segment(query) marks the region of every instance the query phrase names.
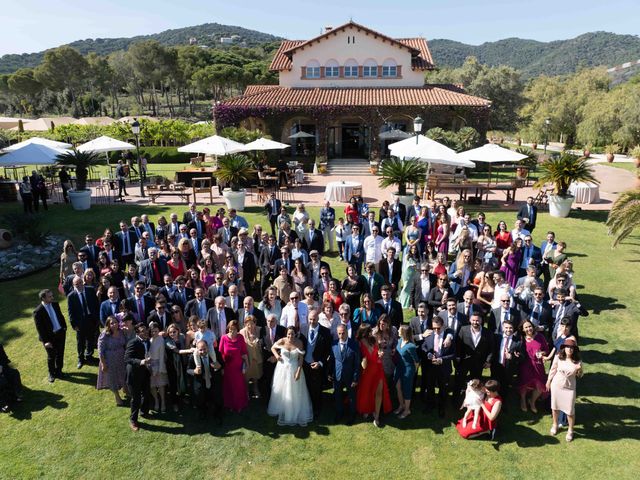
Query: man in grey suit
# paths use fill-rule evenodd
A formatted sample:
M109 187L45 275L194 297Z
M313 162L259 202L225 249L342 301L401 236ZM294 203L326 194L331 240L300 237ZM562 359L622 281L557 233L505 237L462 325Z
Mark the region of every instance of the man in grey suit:
M501 296L500 300L501 306L492 310L492 314L489 321L489 327L495 334L502 334L502 324L506 321L510 321L515 325L520 325L520 313L515 307L510 307L511 297L506 293Z
M237 319L234 311L230 308L226 306L225 298L220 296L215 299L215 306L209 309L205 319L209 324L210 328L218 339L226 333L228 323Z

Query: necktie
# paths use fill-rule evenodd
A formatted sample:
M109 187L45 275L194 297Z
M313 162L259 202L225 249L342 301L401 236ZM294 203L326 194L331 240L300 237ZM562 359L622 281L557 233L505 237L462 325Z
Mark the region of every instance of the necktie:
M143 322L144 320L144 309L142 303L142 298L139 298L137 304L138 302L138 310L139 322Z
M124 246L125 254L126 255L128 255L130 252L130 241L129 237L128 232L124 232L126 233L123 233L125 248Z
M424 319L421 323L421 333L424 333L426 329L427 325L426 326L426 322Z
M313 342L314 342L315 338L315 329L312 329L310 333L310 341Z
M89 311L87 303L86 298L84 291L81 294L82 303L83 305L83 309L85 316L87 316L89 315Z
M271 344L273 344L275 339L275 335L274 328L270 328L270 336Z
M203 367L204 373L204 374L205 385L208 390L211 386L210 377L209 363L209 359L207 355L206 357L200 357L201 363Z
M385 309L388 315L389 313L390 315L390 302L387 302L385 308Z

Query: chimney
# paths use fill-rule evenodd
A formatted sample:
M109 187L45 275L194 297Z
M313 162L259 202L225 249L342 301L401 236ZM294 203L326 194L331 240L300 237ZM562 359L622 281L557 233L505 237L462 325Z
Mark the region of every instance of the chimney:
M331 32L329 31L333 30L333 26L328 25L330 26L325 26L324 29L324 33Z

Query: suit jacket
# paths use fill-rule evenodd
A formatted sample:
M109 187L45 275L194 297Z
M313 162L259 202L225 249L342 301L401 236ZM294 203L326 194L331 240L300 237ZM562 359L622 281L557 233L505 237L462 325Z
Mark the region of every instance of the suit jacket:
M529 298L525 300L521 299L519 295L515 296L515 300L521 312L521 318L531 319L533 323L544 327L547 332L552 326L552 307L544 300L541 305L542 310L535 315L533 319L533 313L535 302L533 298Z
M442 319L444 328L450 330L454 333L454 338L456 338L460 331L463 326L469 325L469 322L465 315L459 312L456 312L455 319L455 325L449 324L448 311L444 310L438 313L438 317Z
M264 246L260 253L259 260L258 260L262 274L267 275L273 272L270 265L275 265L275 263L281 256L280 250L278 246L274 244L273 249L268 245Z
M529 263L529 259L533 259L533 265L539 268L542 261L542 253L539 247L532 244L530 253L527 249L526 246L522 248L523 260L526 258L528 265ZM527 252L529 254L527 257Z
M487 328L482 328L481 332L481 336L477 346L474 345L471 329L471 325L465 325L460 330L457 337L456 346L456 356L462 361L466 361L476 365L482 366L486 363L491 363L493 355L493 335Z
M342 353L340 349L339 341L334 341L330 351L329 362L329 370L330 374L333 378L335 383L351 386L351 383L359 381L360 371L360 350L358 342L353 339L348 339Z
M429 369L434 369L439 376L449 377L452 372L452 360L454 360L456 355L456 345L454 332L446 328L443 332L443 341L439 352L436 353L435 348L435 340L436 336L433 334L427 337L422 344L421 349ZM440 358L444 362L440 365L433 365L430 360L434 358L436 359ZM449 334L453 337L449 347L445 346L445 340Z
M86 300L87 313L83 307L80 296L74 289L69 294L67 298L68 304L68 312L72 328L77 329L85 330L93 329L97 324L99 317L99 308L95 291L92 287L84 287L84 296Z
M410 292L411 304L416 311L421 302L427 303L428 307L428 316L431 317L432 315L432 308L428 304L429 293L435 284L435 282L431 275L429 275L430 288L427 293L427 297L423 296L422 289L421 279L418 274L412 284Z
M313 361L318 362L322 362L323 369L328 367L330 353L333 341L332 335L329 329L321 325L318 325L318 332L313 345L313 351L312 353ZM309 334L304 339L305 353L311 346Z
M146 281L147 287L152 284L159 286L164 285L164 275L169 272L166 260L162 257L158 257L156 261L159 276L159 280L157 282L154 278L154 272L152 264L151 259L148 258L140 262L139 270L140 274L144 276Z
M214 333L219 340L226 332L221 331L220 326L218 322L218 317L217 308L213 307L208 310L206 319L209 325L209 327ZM229 307L225 307L224 310L226 323L227 325L233 320L237 320L237 316L235 312Z
M266 327L266 319L263 311L259 309L254 305L252 313L250 315L253 315L256 321L256 325L264 330ZM245 310L244 308L239 308L236 314L241 327L244 326L244 322L245 318L249 315Z
M372 228L374 227L378 227L378 231L380 232L380 223L375 221L374 220L373 225L370 225L369 219L365 219L361 224L363 238L366 238L372 234ZM380 235L380 233L377 234Z
M81 248L80 251L82 252L86 252L88 257L89 262L94 264L97 263L99 253L102 249L95 244L91 246L86 245Z
M369 281L369 277L368 273L364 273L362 276L367 287L367 292L371 295L373 302L376 302L382 298L381 293L381 289L385 282L384 278L378 273L374 271L372 285L370 288Z
M353 239L352 235L348 235L345 242L344 251L345 258L348 264L352 264L363 263L365 259L364 242L364 237L360 236L357 248L354 247Z
M391 323L394 327L399 328L402 323L404 323L403 310L401 305L398 301L391 299L390 302L390 310L388 313L385 307L383 299L380 300L375 303L380 306L382 313L386 313L390 318Z
M237 304L235 310L231 305L231 297L229 296L225 297L225 303L226 307L233 308L231 309L235 312L243 308L243 302L245 297L241 295L237 295Z
M488 325L491 331L497 334L501 334L502 332L501 324L504 317L504 309L501 307L497 307L499 308L492 309L491 314ZM519 325L521 320L520 311L513 307L509 307L509 317L514 326L516 330Z
M528 277L528 275L526 275L519 278L518 279L516 285L516 289L521 286L524 287L525 282ZM538 278L534 279L536 280L538 286L543 287L543 282Z
M443 294L438 287L433 287L429 293L429 296L427 302L430 308L433 315L435 315L438 308L442 306ZM447 288L448 295L447 298L455 298L455 296L450 288Z
M125 352L126 380L128 385L147 381L150 375L150 372L146 365L141 365L141 360L145 359L145 344L136 336L130 340L127 344ZM147 353L149 348L149 342L146 340L147 348Z
M225 228L224 227L220 227L217 232L222 238L223 243L226 243L229 247L232 238L238 235L238 229L232 226L229 227L229 232L228 236L225 232Z
M524 228L531 232L535 227L536 225L538 211L538 207L534 205L531 206L532 212L531 218L529 218L528 204L523 204L520 208L517 214L517 219L522 220L527 217L529 219Z
M185 306L184 315L186 319L193 315L199 316L198 310L197 299L193 298L193 299L189 300ZM203 300L205 303L205 307L207 311L215 306L214 301L208 298L204 298Z
M406 214L403 218L402 216L405 225L408 225L410 217L417 217L419 216L421 212L422 206L418 206L417 209L412 203L407 209Z
M512 355L512 359L504 359L505 365L500 364L500 349L502 344L503 334L494 334L493 341L493 357L492 370L502 368L506 370L509 374L513 374L517 372L517 367L524 358L526 354L524 343L519 335L515 334L512 336L511 343L507 351Z
M198 237L201 241L206 235L206 229L207 223L203 220L197 220L197 219L192 221L187 224L189 230L194 229L198 230L198 223L200 226L200 235L198 235Z
M274 209L271 201L272 200L270 200L266 202L264 207L266 211L269 218L274 217L274 220L280 213L280 212L282 205L281 201L279 199L275 199L275 207Z
M287 236L290 240L290 244L293 245L295 241L295 239L299 237L298 236L296 232L292 229L290 229L288 233L283 230L280 230L278 234L278 246L281 247L284 245L284 241Z
M172 317L171 313L169 309L165 308L164 323L161 319L157 311L153 310L151 314L146 318L146 324L148 325L152 322L157 322L160 326L160 330L165 331L172 322Z
M137 300L134 295L126 299L125 304L127 309L131 312L138 323L144 323L148 317L150 313L154 310L155 306L154 300L143 294L142 298L144 314L141 319L138 314L138 309ZM189 318L186 315L185 313L185 318Z
M270 358L273 354L271 350L273 343L277 342L280 339L286 337L287 331L286 327L276 324L275 329L274 342L271 342L270 332L267 326L262 331L263 333L261 339L263 357L265 362Z
M182 295L177 288L173 291L169 300L172 304L181 306L183 313L187 302L195 297L194 290L190 288L185 288L183 289L186 298L184 300Z
M182 222L182 224L187 225L193 221L197 220L197 216L196 213L190 211L192 210L187 210L189 211L184 212Z
M219 291L218 293L219 286L215 283L209 287L207 291L206 298L213 300L218 296L219 296ZM227 285L222 284L222 289L223 291L222 296L228 296L228 289Z
M141 226L137 227L137 230L135 226L131 225L130 227L129 225L129 230L132 234L133 236L136 240L136 242L140 240L141 235L144 230Z
M307 252L311 252L311 250L317 250L321 256L324 254L324 238L321 230L315 227L312 233L309 229L303 239L303 247Z
M134 250L134 261L138 266L140 268L141 263L145 260L149 258L148 253L148 249L149 247L142 248L139 243L137 244Z
M471 310L469 316L467 313L467 307L464 301L458 302L457 307L457 311L463 315L467 321L467 324L470 318L470 314L472 313L476 313L476 312L481 314L483 313L481 308L479 304L476 304L476 300L474 300L474 301L471 305Z
M575 301L571 302L565 301L564 309L560 313L561 305L555 305L552 311L552 315L553 325L551 335L552 340L555 341L557 337L558 328L560 324L561 319L567 317L571 319L571 327L569 335L574 335L578 340L578 320L579 316L589 316L588 312Z
M54 335L52 323L47 311L41 303L33 310L33 316L40 343L49 343L54 341ZM66 331L67 327L66 322L59 305L57 302L52 302L53 309L56 314L59 323L63 331Z
M246 287L249 288L248 286L252 284L256 277L257 269L256 260L254 254L246 249L244 256L242 264L241 264L243 275L242 279ZM237 260L237 254L236 257Z
M146 224L142 222L140 224L140 228L142 232L149 231L148 229L147 231L147 225L149 226L151 231L150 232L151 240L153 240L157 244L157 240L162 239L164 238L162 232L159 239L157 237L157 232L156 227L154 223L150 221Z
M275 263L273 275L275 276L279 275L279 272L282 265L285 265L285 261L283 258L279 258ZM294 260L292 260L290 256L287 263L288 265L288 273L290 274L294 266Z
M99 317L100 323L104 328L106 321L106 319L110 316L114 315L113 310L111 306L111 302L108 298L100 304L99 313ZM120 301L118 300L116 304L115 314L119 312Z
M402 264L399 259L394 259L393 264L391 275L391 280L389 280L389 265L387 259L383 258L378 265L378 273L384 278L385 284L389 285L394 284L397 288L399 285L402 273Z
M402 221L406 220L407 214L407 208L403 203L399 203L397 207L397 211L399 219ZM395 203L392 203L389 208L390 208L395 212L396 212L396 208Z
M424 340L422 334L424 331L422 327L422 320L417 315L409 320L409 326L411 330L413 342L414 342L418 348L422 344ZM431 329L432 325L431 319L427 315L425 319L426 323L426 329Z

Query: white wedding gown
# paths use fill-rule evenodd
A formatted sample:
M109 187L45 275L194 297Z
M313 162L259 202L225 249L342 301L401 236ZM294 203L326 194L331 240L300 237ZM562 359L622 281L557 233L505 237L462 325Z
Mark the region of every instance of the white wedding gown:
M277 364L275 368L270 399L267 412L271 416L277 416L279 425L291 426L296 425L305 426L313 420L313 410L303 371L301 371L300 378L296 381L294 377L299 362L303 361L304 352L296 348L290 351L281 347L281 359Z

